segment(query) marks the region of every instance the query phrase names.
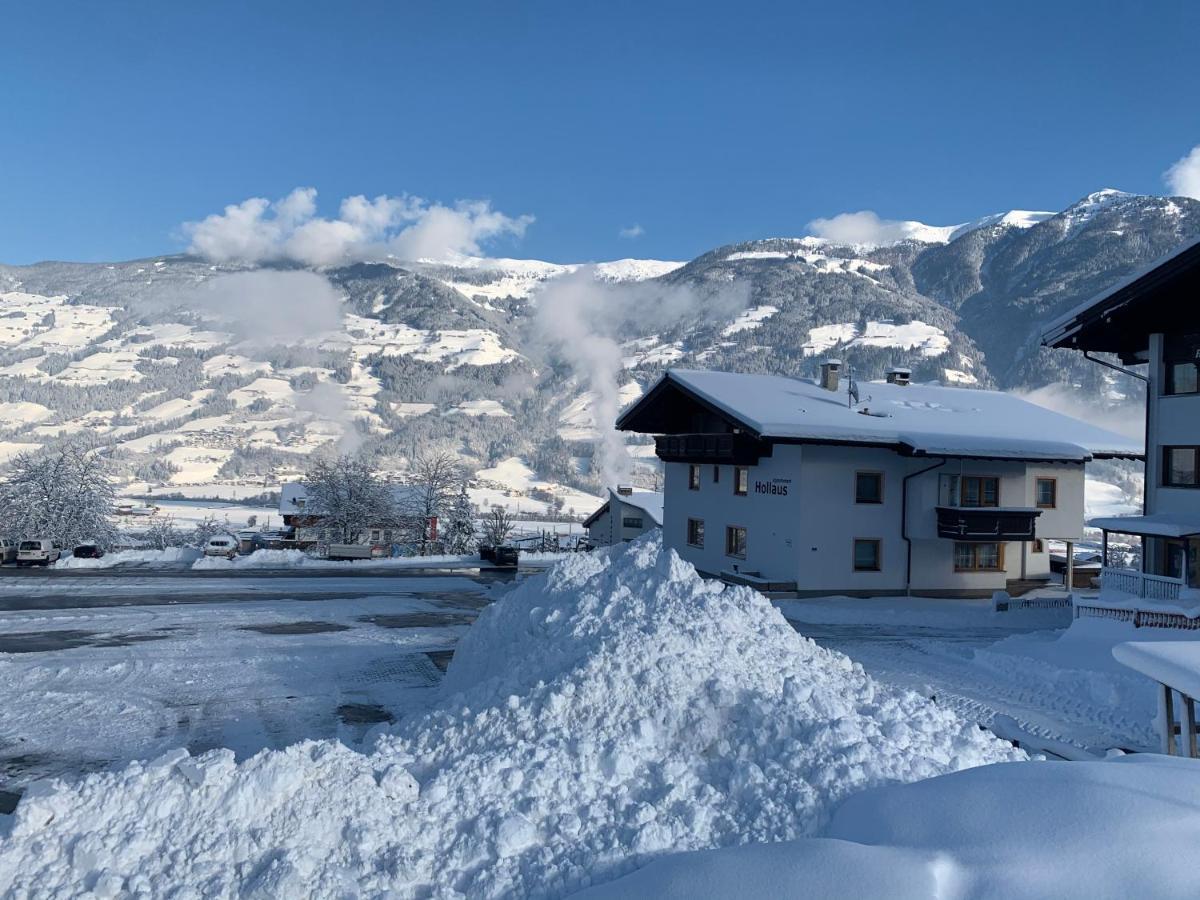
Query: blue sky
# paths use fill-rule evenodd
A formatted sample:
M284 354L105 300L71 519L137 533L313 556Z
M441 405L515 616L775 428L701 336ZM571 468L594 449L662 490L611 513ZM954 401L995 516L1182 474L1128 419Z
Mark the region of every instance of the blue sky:
M1007 208L1057 209L1100 187L1164 194L1163 172L1200 141L1199 3L624 3L67 3L1 1L0 261L124 259L182 250L189 242L181 227L251 197L282 198L298 187L315 187L317 215L334 216L342 197L408 194L441 204L484 199L508 217L534 216L521 237L511 228L481 245L488 253L570 261L635 256L687 258L728 241L803 233L809 220L858 209L945 225Z

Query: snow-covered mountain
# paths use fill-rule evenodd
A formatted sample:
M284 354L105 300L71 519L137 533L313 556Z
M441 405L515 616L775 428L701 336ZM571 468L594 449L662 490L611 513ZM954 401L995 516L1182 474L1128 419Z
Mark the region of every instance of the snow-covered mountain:
M534 326L540 290L568 276L640 292L604 327L619 344L618 403L628 402L668 364L811 375L823 353L837 353L866 381L893 364L909 364L918 380L1032 391L1054 384L1098 408L1135 402L1134 389L1103 369L1037 347L1041 323L1200 233L1200 201L1097 191L1058 214L1012 211L949 227L908 223L886 244L848 244L815 237L764 239L716 248L686 263L645 259L573 266L530 260L462 258L448 262L362 263L313 272L221 266L183 256L110 264L49 263L0 269L0 458L86 430L113 446L134 491L251 495L303 470L309 453L332 442L366 445L398 469L417 448L451 444L475 465L477 502L519 504L525 510L591 511L599 486L590 464L598 411L612 407L568 360L570 344L551 354ZM651 448L635 441L634 456L646 456Z

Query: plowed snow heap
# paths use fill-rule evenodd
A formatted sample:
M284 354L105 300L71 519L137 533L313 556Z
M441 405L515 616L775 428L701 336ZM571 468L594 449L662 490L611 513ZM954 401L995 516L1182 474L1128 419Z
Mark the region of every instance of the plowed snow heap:
M879 686L846 657L799 637L761 594L705 581L653 535L633 544L561 562L544 577L530 578L483 613L461 642L444 684L444 697L433 710L404 720L364 755L332 741L308 742L236 763L230 751L213 751L192 759L184 750L116 772L34 786L21 802L0 845L0 893L164 893L184 885L200 895L337 896L388 891L439 896L560 895L629 871L660 852L813 835L841 799L869 785L917 779L1023 755L914 693Z

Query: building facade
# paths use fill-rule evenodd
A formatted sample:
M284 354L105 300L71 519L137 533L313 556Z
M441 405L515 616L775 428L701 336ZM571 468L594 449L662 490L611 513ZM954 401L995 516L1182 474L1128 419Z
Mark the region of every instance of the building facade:
M1090 523L1103 530L1105 542L1102 584L1105 594L1137 596L1152 601L1176 601L1186 592L1200 588L1200 314L1195 303L1200 294L1200 244L1199 240L1077 308L1050 326L1043 337L1044 346L1075 349L1087 355L1098 352L1115 354L1123 365L1145 366L1144 370L1123 372L1130 379L1142 379L1146 385L1146 442L1144 515L1095 519ZM1110 534L1131 535L1140 541L1140 550L1130 565L1111 560L1108 547ZM1105 360L1097 363L1119 369Z
M664 541L704 573L800 594L861 594L979 595L1006 588L1020 590L1051 578L1047 539L1073 542L1083 535L1084 463L1094 455L1133 454L1138 450L1123 438L999 393L901 384L858 385L859 402L843 397L833 372L826 371L821 384L791 378L671 370L619 420L618 427L656 435L657 453L664 463Z
M624 487L609 490L609 499L584 522L590 544L595 547L608 546L632 540L651 530L662 527L663 505L663 496L661 492L638 491Z

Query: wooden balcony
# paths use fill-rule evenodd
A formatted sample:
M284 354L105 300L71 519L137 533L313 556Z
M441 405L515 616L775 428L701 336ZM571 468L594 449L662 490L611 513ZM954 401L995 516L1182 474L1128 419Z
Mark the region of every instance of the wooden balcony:
M768 442L741 433L719 433L715 434L685 434L657 436L655 440L657 457L668 462L677 462L746 465L756 465L762 457L771 455L771 448Z
M1036 538L1035 522L1042 510L1023 508L974 507L955 507L937 506L936 511L938 537L961 542L986 542L1031 541Z

